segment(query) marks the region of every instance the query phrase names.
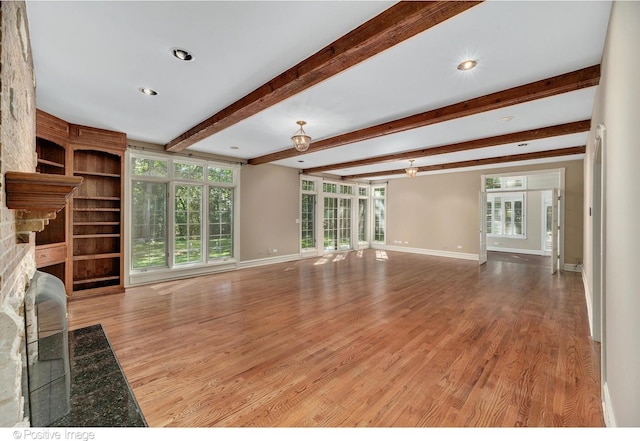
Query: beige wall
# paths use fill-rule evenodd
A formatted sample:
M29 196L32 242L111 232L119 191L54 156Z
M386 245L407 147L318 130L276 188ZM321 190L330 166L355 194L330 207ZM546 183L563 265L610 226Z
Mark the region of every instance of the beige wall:
M24 321L20 313L27 285L35 270L34 246L33 233L28 244L18 244L16 239L15 212L6 208L4 177L6 171L34 172L36 163L35 144L35 96L33 70L28 32L25 2L3 2L1 4L1 50L0 79L1 83L0 106L0 182L2 189L0 193L0 418L0 427L10 427L22 423L24 417L21 381L23 365L21 354L21 344L24 340Z
M592 127L585 164L585 205L591 206L593 193L592 170L595 128L602 122L606 126L605 149L606 164L604 168L606 176L604 202L606 209L606 223L605 232L606 250L603 256L605 263L605 322L602 348L605 373L605 408L611 425L640 427L640 346L638 342L640 335L640 240L640 199L637 192L640 187L640 174L637 169L640 164L640 61L636 55L640 52L640 2L619 2L613 3L601 68L601 78L593 110ZM585 252L584 279L589 302L592 288L593 264L593 251L592 219L587 209L584 214L585 232L584 236Z
M243 165L241 171L241 182L240 186L241 198L240 217L241 221L240 232L240 258L242 262L259 259L277 258L294 254L299 255L299 226L296 222L299 217L299 210L300 186L298 170L279 166L266 164L257 166ZM272 251L277 248L277 252Z
M462 253L479 254L479 215L478 202L482 174L520 173L526 171L565 168L565 226L564 255L566 264L582 263L583 203L583 160L574 160L554 163L430 175L392 180L388 183L387 245L398 246L448 253Z
M387 189L387 244L417 249L478 254L479 249L478 228L478 196L480 189L480 173L470 172L466 173L451 173L390 180Z

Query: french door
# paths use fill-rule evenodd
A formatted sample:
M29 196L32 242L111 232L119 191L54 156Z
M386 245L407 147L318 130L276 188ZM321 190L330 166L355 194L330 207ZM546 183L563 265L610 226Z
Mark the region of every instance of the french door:
M479 254L479 265L485 264L487 261L487 224L489 216L491 216L492 212L491 208L487 208L487 193L481 191L479 194L479 235L480 239Z
M559 194L558 189L553 189L552 193L551 212L551 274L555 274L559 269L560 263L559 240L559 213L558 198Z
M323 244L325 252L347 250L352 249L352 199L332 196L324 196L324 203L323 234Z

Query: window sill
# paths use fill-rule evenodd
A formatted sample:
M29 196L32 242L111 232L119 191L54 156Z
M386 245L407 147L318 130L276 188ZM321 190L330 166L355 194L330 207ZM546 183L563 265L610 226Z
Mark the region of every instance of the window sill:
M526 235L519 236L509 235L496 235L486 234L487 238L504 239L509 239L524 240L528 239Z
M146 271L142 271L130 272L129 277L129 282L126 286L134 286L149 283L173 280L212 273L234 270L238 268L238 262L234 258L229 260L195 264L183 265L172 268L162 268L150 269Z

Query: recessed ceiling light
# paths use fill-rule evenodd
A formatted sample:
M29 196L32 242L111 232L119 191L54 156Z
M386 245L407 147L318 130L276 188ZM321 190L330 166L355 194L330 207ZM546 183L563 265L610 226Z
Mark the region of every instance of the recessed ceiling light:
M139 91L145 94L150 96L154 96L158 94L158 92L150 88L145 87L141 87L140 89L139 87Z
M460 63L457 67L457 69L463 71L467 71L473 69L477 64L477 60L473 60L469 59L471 60L466 60Z
M500 122L507 122L512 120L513 118L514 120L514 116L506 116L499 119Z
M175 48L171 50L174 57L182 61L190 61L193 59L193 55L188 51L184 49L180 48Z
M240 148L237 146L230 146L230 149L234 150L238 150Z

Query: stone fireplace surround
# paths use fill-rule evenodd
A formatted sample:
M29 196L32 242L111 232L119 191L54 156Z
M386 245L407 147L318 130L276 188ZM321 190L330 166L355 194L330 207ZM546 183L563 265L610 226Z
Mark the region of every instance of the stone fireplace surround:
M28 243L19 243L16 222L17 211L7 208L5 181L5 173L12 171L33 173L36 168L35 137L35 81L31 54L26 6L22 1L0 2L0 427L30 426L30 421L25 415L25 399L23 393L23 384L25 328L23 319L25 293L36 270L34 233L30 234Z

